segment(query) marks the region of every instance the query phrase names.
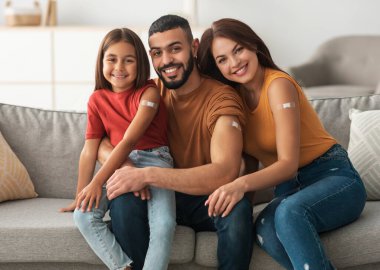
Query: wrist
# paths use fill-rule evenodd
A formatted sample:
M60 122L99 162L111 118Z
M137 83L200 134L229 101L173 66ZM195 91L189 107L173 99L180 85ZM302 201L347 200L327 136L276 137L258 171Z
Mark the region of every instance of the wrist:
M154 167L146 167L142 169L144 173L143 182L146 186L150 185L154 185L154 179L156 168Z

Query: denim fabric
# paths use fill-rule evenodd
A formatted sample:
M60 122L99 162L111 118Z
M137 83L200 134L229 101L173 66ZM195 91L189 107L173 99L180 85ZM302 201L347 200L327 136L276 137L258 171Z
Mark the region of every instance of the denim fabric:
M105 189L103 191L100 209L94 209L90 212L83 213L75 210L74 217L75 222L88 243L101 260L106 264L109 269L123 269L127 266L133 265L133 269L141 269L145 258L144 269L167 269L171 250L171 246L175 228L175 197L172 191L155 188L150 188L151 198L147 203L135 197L134 205L139 205L139 208L133 209L129 204L126 208L124 203L131 204L130 200L125 203L125 196L118 196L116 203L110 202L109 208ZM136 167L145 167L149 166L164 167L173 167L173 162L168 147L164 146L146 151L142 150L136 150L132 151L129 157ZM144 216L145 225L137 223L133 225L140 225L146 229L150 229L150 239L148 245L145 237L134 239L128 244L123 240L124 237L116 234L120 228L126 229L125 223L129 223L133 220L124 220L119 211L128 211L131 210L130 215ZM137 254L138 262L133 262L135 253L127 253L131 250L128 245L133 245L134 250L140 241L143 250L142 254ZM104 214L110 207L110 214L112 221L112 228L116 235L112 233L103 220ZM143 211L145 213L136 213L136 209ZM145 259L146 246L149 248ZM149 227L146 226L149 220ZM126 254L131 255L130 259ZM145 235L149 236L149 232Z
M252 253L253 241L253 227L252 209L250 200L244 197L240 202L236 204L230 214L223 218L219 217L209 217L207 208L204 204L209 196L193 196L180 193L176 193L177 213L177 224L192 227L196 232L203 231L216 231L218 236L217 259L218 257L218 269L225 270L229 269L244 270L248 269Z
M364 186L359 175L352 165L345 150L339 145L334 145L324 154L305 167L299 169L298 175L294 178L277 186L275 190L275 197L259 215L255 223L256 237L258 244L270 255L286 269L307 270L311 269L326 270L335 269L326 255L319 236L320 233L336 229L352 222L359 217L364 207L366 199L366 194Z

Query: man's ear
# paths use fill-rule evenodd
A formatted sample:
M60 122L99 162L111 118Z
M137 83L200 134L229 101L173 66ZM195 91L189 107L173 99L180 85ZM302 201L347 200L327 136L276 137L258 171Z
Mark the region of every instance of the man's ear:
M199 46L199 40L200 39L196 38L195 39L194 38L191 46L193 55L196 57L198 48Z

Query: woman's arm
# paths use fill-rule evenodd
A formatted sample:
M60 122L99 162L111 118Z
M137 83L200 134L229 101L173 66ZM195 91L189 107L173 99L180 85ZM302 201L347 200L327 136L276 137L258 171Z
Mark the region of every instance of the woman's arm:
M207 202L209 206L209 215L215 215L221 214L224 216L228 214L236 203L242 198L245 192L252 191L256 191L277 185L295 176L298 169L300 148L300 121L299 100L297 91L292 83L286 79L280 78L273 81L269 87L268 91L268 95L275 125L276 145L278 158L276 162L269 166L256 172L239 177L235 181L221 187L211 194Z

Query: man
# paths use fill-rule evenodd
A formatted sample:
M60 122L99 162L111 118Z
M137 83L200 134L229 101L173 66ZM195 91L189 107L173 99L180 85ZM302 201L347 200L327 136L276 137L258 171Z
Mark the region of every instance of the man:
M134 261L134 270L142 268L149 240L149 232L146 205L145 201L132 194L148 186L176 190L177 224L191 227L196 231L218 231L218 248L217 252L219 269L248 269L252 251L252 210L249 200L245 198L238 203L227 217L209 215L205 203L209 194L222 185L234 180L238 175L240 167L242 147L242 134L240 126L244 123L243 107L240 98L232 88L201 75L196 66L195 57L199 41L193 38L188 21L176 15L167 15L156 20L149 29L149 45L153 66L160 79L157 83L168 111L169 119L168 135L170 148L175 164L175 169L158 168L154 167L138 168L127 166L117 170L107 183L107 194L110 200L110 211L113 232L123 249ZM105 156L111 151L110 145L105 142L102 146L100 156Z

